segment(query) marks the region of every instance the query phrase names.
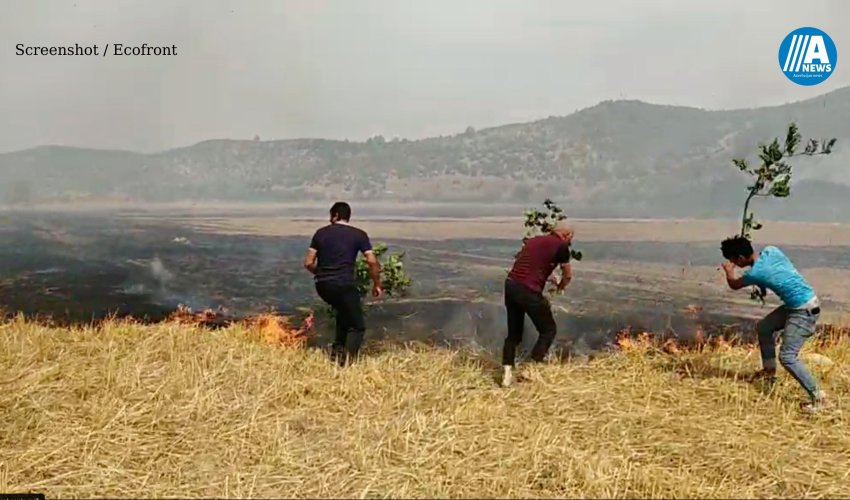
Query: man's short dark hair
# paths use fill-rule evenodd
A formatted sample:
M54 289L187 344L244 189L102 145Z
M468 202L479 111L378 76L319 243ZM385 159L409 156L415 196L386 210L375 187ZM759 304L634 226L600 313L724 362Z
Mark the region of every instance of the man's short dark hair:
M729 260L740 257L747 258L754 254L754 250L750 241L750 240L742 236L736 236L725 239L721 244L722 253L725 259Z
M331 206L330 213L331 217L336 216L340 220L346 221L350 221L351 215L351 208L349 204L345 202L336 202Z

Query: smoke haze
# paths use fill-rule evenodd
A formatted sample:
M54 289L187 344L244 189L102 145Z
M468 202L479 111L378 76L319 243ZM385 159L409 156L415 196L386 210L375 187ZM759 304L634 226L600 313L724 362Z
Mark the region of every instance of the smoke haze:
M829 81L810 89L789 83L777 68L776 54L782 38L796 27L816 25L831 35L839 49L850 46L845 23L850 17L850 3L838 0L801 3L789 1L607 1L401 0L286 0L163 2L137 0L53 2L25 0L2 0L0 24L0 92L4 117L0 124L0 152L48 144L153 152L215 138L272 139L307 137L360 140L377 134L413 138L455 133L471 125L477 128L570 113L603 100L625 98L714 109L774 105L807 98L850 84L850 74L841 60ZM178 46L176 57L61 57L15 56L16 44L55 45L121 43Z

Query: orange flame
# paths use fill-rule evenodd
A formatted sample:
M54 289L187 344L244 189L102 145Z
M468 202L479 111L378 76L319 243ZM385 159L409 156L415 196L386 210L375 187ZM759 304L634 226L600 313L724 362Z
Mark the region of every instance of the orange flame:
M168 319L181 324L195 324L212 322L226 315L226 310L220 307L216 310L208 309L198 312L193 312L189 306L183 304L179 304L175 312L170 315Z
M677 354L682 351L678 345L675 339L669 338L662 346L662 350L670 354Z
M713 338L713 347L717 350L729 351L732 348L731 343L727 340L720 336Z
M617 337L615 343L622 349L628 349L633 347L633 343L630 337L630 327L627 327L618 332Z
M621 350L658 350L673 355L689 352L697 352L706 350L719 351L727 351L733 349L734 341L722 335L708 337L701 327L697 327L694 333L693 340L683 344L679 339L674 337L670 338L658 336L650 332L642 332L636 335L632 334L630 328L623 329L617 335L615 343Z
M314 327L314 316L312 311L303 321L300 327L296 328L291 325L291 319L286 316L270 313L263 314L247 319L243 323L251 329L254 333L258 333L261 340L267 343L294 347L301 346L306 342L309 333ZM232 324L225 317L225 310L220 308L216 311L209 309L195 313L187 306L181 304L168 320L182 324L205 325L218 322L222 324Z
M314 317L312 313L303 320L302 325L298 328L293 327L290 323L290 318L275 314L267 313L269 314L262 314L248 321L248 325L256 330L259 334L261 340L270 344L281 345L289 347L301 347L306 341L309 333L313 327Z
M631 333L631 327L627 327L620 331L618 334L615 342L620 349L625 350L646 348L652 345L652 335L647 332L642 332L632 338Z

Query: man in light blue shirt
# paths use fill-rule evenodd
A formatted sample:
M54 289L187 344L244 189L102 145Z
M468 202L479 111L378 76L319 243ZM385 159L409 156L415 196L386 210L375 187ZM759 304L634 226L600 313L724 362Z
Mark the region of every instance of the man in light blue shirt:
M769 290L773 292L783 301L783 305L773 311L758 324L758 336L763 368L756 376L774 379L776 374L776 355L775 332L783 330L779 355L779 362L808 393L810 400L801 406L805 411L816 411L827 403L825 393L819 389L817 382L798 355L806 340L813 336L820 313L819 300L814 291L780 249L769 245L756 254L748 238L738 236L722 241L721 250L727 261L722 264L729 287L736 290L749 286L757 286L762 296ZM750 267L738 278L735 273L735 266L742 268Z

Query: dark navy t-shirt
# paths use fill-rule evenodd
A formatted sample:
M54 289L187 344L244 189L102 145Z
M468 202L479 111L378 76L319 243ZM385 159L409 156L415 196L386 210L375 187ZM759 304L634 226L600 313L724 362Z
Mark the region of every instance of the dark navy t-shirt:
M367 233L362 230L346 224L336 223L321 228L314 234L309 247L317 251L318 268L314 278L316 282L341 284L345 285L356 284L355 273L355 263L358 253L372 250L372 246Z

